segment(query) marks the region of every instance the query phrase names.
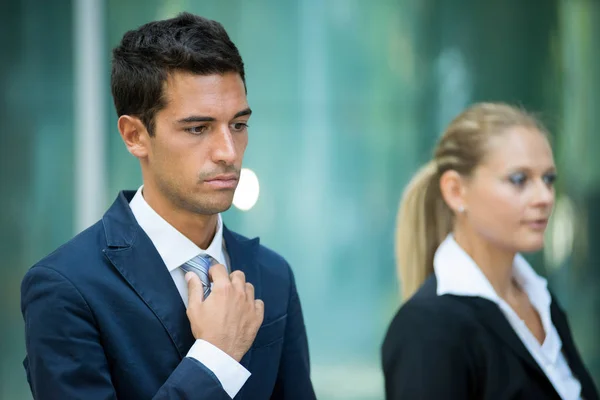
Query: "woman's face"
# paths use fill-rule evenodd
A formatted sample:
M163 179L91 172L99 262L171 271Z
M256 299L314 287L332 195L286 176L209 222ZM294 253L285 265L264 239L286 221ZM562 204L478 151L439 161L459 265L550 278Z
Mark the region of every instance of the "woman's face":
M469 179L465 181L464 194L465 210L463 222L469 225L470 230L494 245L508 251L521 252L537 251L543 247L544 234L554 203L555 197L554 182L556 176L552 150L546 137L536 129L524 127L512 127L502 134L493 136L486 147L486 155Z

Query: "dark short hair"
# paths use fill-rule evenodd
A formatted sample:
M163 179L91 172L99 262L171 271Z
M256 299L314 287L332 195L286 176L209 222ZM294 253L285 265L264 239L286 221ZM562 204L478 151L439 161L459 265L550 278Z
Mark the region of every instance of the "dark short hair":
M166 104L163 91L164 83L170 74L176 71L188 72L200 75L222 74L230 72L238 73L245 85L244 64L237 48L230 39L224 27L218 22L188 13L181 13L176 18L150 22L134 30L126 32L120 43L113 51L111 78L111 91L118 116L127 115L137 116L145 125L150 135L154 135L154 117Z

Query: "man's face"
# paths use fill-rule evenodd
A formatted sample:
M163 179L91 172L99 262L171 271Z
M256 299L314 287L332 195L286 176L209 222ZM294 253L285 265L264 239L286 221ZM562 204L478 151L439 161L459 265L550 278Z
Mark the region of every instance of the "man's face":
M155 136L150 138L145 171L145 184L151 183L162 197L178 208L197 214L209 215L225 211L231 206L235 189L238 183L243 157L248 141L247 123L251 113L247 101L245 87L241 77L236 73L217 74L204 76L183 72L174 72L167 80L163 88L166 106L155 115Z

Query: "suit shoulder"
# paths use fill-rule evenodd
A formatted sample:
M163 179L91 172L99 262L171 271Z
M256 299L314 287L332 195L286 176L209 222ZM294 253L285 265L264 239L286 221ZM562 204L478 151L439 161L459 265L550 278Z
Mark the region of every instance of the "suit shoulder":
M281 255L263 244L259 244L257 250L256 256L258 261L262 268L277 270L283 271L290 270L289 264L285 258ZM252 240L234 231L229 231L233 237L237 240L242 241Z
M438 339L446 339L451 341L468 335L479 327L477 321L467 304L469 300L461 297L448 295L438 296L434 294L430 296L414 296L399 308L389 326L387 337L410 337L421 338L425 336L432 336Z
M446 295L442 296L432 295L434 296L415 296L400 307L389 326L384 338L381 349L382 364L386 370L397 364L399 358L406 358L412 360L425 354L435 354L439 357L447 358L462 362L466 360L467 355L472 353L471 340L479 329L474 316L469 311L468 305L464 303L461 298Z
M261 244L258 250L258 259L276 268L285 268L285 269L289 268L289 264L285 258L281 255L273 250Z
M293 271L286 259L283 256L269 248L261 244L257 250L257 260L261 270L262 275L273 282L277 281L283 287L291 287L295 281Z
M106 246L106 240L102 223L99 221L78 234L46 256L41 259L31 267L29 271L41 266L54 270L62 275L67 276L73 275L85 265L89 265L93 260L103 258L102 251Z

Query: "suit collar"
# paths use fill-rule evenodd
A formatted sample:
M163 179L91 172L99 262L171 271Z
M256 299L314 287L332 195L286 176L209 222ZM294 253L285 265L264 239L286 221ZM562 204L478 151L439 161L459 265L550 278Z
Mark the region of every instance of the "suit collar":
M111 206L107 211L102 219L108 247L118 248L129 247L133 244L136 238L139 234L141 230L128 204L135 194L135 191L121 191Z

